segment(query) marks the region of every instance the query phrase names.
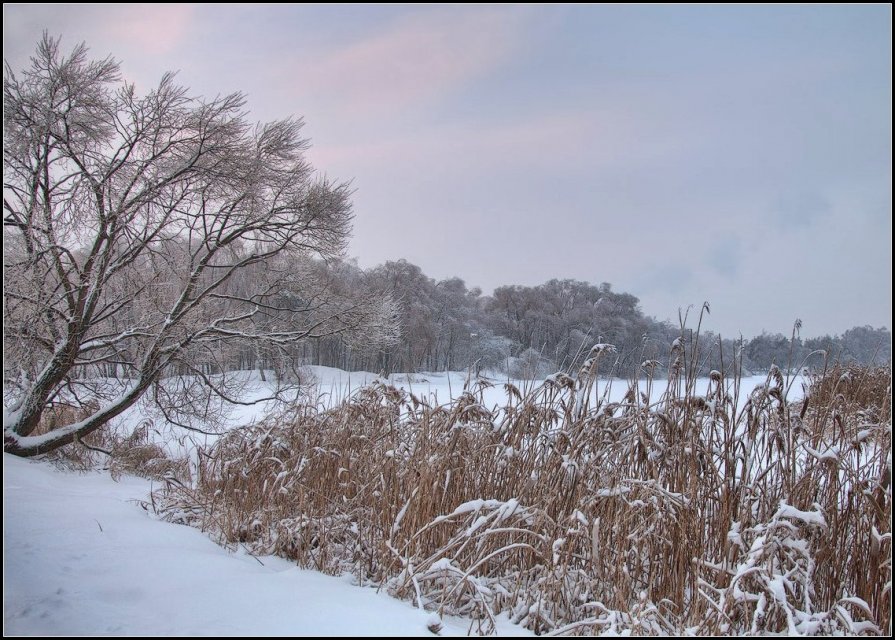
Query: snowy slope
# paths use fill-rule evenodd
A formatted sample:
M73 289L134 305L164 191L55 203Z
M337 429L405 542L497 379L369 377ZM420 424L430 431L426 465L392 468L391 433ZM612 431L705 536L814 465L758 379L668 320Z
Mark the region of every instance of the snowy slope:
M227 552L194 528L156 521L135 501L147 498L150 482L129 477L114 483L106 473L81 475L59 472L44 463L26 461L4 454L3 510L4 514L4 635L246 635L331 636L352 635L403 636L432 635L425 626L431 615L369 588L354 587L347 580L298 569L292 563L273 557L256 558ZM468 621L448 621L442 635L466 635ZM500 635L526 633L523 629L504 623Z

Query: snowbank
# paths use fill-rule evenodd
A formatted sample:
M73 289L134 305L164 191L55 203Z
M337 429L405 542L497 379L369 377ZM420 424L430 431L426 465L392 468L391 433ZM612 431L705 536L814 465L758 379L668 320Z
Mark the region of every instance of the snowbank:
M371 589L351 585L348 578L336 578L300 569L285 560L273 557L254 558L244 553L228 553L196 529L156 521L138 503L149 494L150 482L129 477L115 483L104 473L81 475L59 472L44 463L27 461L4 454L4 635L60 635L347 636L408 636L431 635L426 626L432 615ZM441 635L466 635L468 621L448 620ZM526 634L525 630L505 622L501 635Z

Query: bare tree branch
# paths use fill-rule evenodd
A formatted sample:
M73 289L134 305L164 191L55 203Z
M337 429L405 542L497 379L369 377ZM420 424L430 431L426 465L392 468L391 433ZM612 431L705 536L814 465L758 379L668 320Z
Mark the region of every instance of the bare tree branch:
M4 77L4 256L5 451L31 456L80 439L122 413L166 376L189 374L201 385L182 389L182 400L167 392L154 394L168 403L164 413L174 422L179 410L210 411L199 399L198 387L233 404L241 399L213 377L236 369L234 354L249 347L254 354L284 348L306 338L365 331L371 345L396 339L389 299L366 296L355 300L322 292L307 268L294 269L313 255L332 259L345 248L352 221L349 185L316 179L303 153L308 143L300 137L302 120L293 118L251 127L244 109L245 97L238 93L207 100L192 97L168 75L144 98L120 78L119 64L110 58L90 62L84 44L63 56L57 40L44 36L29 68L16 77L7 66ZM36 436L44 414L55 398L87 393L101 394L103 402L85 419ZM111 370L125 382L118 397L106 398L97 382Z

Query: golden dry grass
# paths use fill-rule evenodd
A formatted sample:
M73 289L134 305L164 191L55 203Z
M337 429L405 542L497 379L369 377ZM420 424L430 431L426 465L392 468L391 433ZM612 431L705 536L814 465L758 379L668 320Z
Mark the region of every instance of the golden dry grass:
M561 374L524 394L509 385L506 405L495 411L483 405L480 382L447 405L435 406L382 383L366 388L340 407L323 413L304 406L257 426L230 432L201 454L194 485L171 482L154 499L165 518L202 527L228 545L241 544L254 553L274 553L328 573L352 572L359 582L375 584L426 609L472 616L486 633L499 613L539 633L582 635L607 632L645 634L888 634L891 629L891 427L889 371L852 369L844 392L838 368L815 380L804 403L786 404L783 377L775 370L741 407L734 400L739 382L715 374L708 394L696 395L684 367L671 367L670 392L659 396L630 392L622 403L607 403L588 391L598 386L595 363L582 369L577 380Z
M144 419L128 434L121 434L107 426L98 429L84 438L46 454L45 458L58 466L71 470L86 471L100 467L108 469L115 480L122 475L133 475L158 480L170 478L180 482L189 482L191 478L189 460L182 456L172 456L166 448L150 437L152 422ZM62 409L50 408L41 420L44 431L48 430L44 423L52 424L58 420L63 425L83 419L95 411L97 407L89 405L81 409L66 406Z

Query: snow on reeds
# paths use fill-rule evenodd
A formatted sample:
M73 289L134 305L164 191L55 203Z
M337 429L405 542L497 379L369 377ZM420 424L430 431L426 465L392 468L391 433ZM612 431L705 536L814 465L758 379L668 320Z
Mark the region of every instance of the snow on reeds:
M275 553L328 573L353 573L359 583L374 584L431 611L472 616L482 634L491 631L498 612L541 634L888 634L891 630L891 372L887 369L835 367L814 379L801 402L787 403L786 380L776 369L740 403L739 380L714 372L707 393L698 393L686 367L671 365L666 392L653 395L648 365L646 383L615 403L596 392L599 357L611 350L603 344L574 379L561 373L524 392L508 385L506 404L494 411L483 402L485 382L472 380L459 397L442 406L380 382L365 388L329 411L299 406L255 426L230 431L200 454L192 485L173 479L153 497L157 509L167 520L200 526L226 545L240 545L259 554Z

